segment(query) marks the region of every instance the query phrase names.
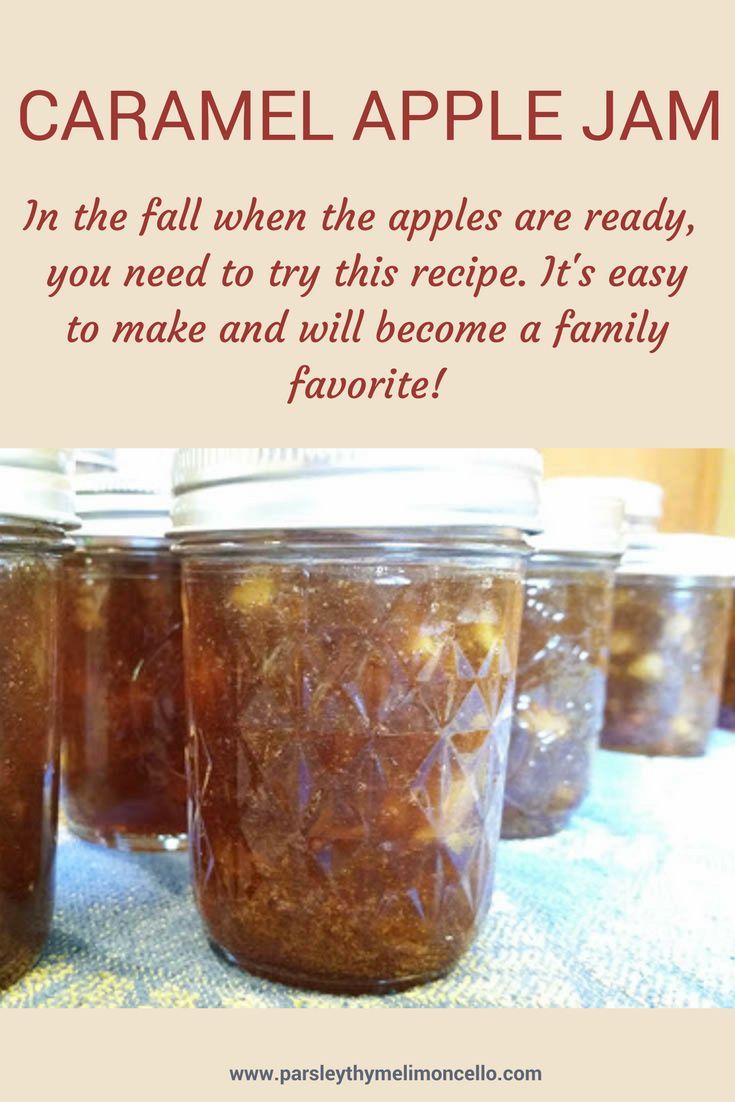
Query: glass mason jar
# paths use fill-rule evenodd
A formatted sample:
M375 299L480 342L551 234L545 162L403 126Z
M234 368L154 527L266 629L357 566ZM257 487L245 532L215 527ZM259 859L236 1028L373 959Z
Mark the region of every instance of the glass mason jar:
M529 838L552 834L563 828L587 794L602 727L615 572L623 547L623 504L619 499L594 495L584 487L570 488L548 485L544 494L543 533L534 543L538 550L528 564L517 676L515 709L510 744L502 824L503 838Z
M0 449L0 989L8 986L21 977L38 959L49 931L53 907L58 781L58 598L61 556L66 547L65 530L74 524L71 487L64 472L69 458L63 451L44 449Z
M732 580L735 573L735 541L709 536L678 534L657 536L648 546L632 549L625 556L615 586L613 625L605 723L602 740L605 748L652 755L696 756L704 753L710 733L717 722L730 621Z
M63 792L65 813L71 830L86 840L117 848L143 851L180 849L186 845L185 719L179 562L164 535L169 523L169 499L122 474L85 475L77 480L76 506L84 524L74 552L65 562L63 613Z
M332 991L380 993L431 979L448 971L470 944L489 905L498 838L522 599L523 536L536 522L539 460L534 452L397 451L186 450L177 458L174 519L183 560L186 678L190 719L191 849L197 902L212 943L231 963L273 979Z

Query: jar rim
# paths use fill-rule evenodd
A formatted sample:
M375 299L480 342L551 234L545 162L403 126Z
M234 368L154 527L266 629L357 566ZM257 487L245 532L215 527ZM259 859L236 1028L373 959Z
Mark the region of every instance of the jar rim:
M74 548L73 540L69 535L67 526L49 521L10 516L0 514L0 551L5 552L15 550L36 550L65 552Z
M172 551L185 556L224 557L253 552L277 554L283 551L300 551L305 555L316 550L328 551L378 549L406 552L415 551L437 551L448 557L470 554L495 553L530 557L534 550L520 529L487 526L449 528L437 527L407 527L401 530L380 528L264 529L257 530L184 533L174 531L170 533Z
M616 587L625 586L654 587L658 585L665 585L670 588L684 589L693 588L704 588L731 589L735 587L735 578L726 575L681 573L677 574L655 573L638 573L630 571L618 571L616 577Z
M107 552L111 554L128 551L140 553L171 550L171 540L165 535L124 535L90 534L83 531L74 534L74 538L76 549L83 552L87 550L93 552Z
M620 563L622 555L621 551L587 550L580 549L566 550L540 548L542 549L534 549L529 561L529 565L548 563L552 564L557 563L564 565L582 565L586 563L594 563L615 570Z

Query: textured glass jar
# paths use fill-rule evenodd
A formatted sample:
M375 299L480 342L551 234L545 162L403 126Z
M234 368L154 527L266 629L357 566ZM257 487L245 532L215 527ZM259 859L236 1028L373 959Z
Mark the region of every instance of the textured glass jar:
M652 755L694 756L704 754L709 736L717 722L730 622L732 575L735 543L714 537L658 536L654 546L630 552L616 581L606 712L602 743L605 748Z
M0 989L19 979L38 959L49 931L53 907L58 781L58 602L61 554L65 547L64 528L73 522L71 491L62 473L63 460L39 449L15 450L10 463L39 463L37 470L5 466L4 449L0 449Z
M187 816L185 768L185 719L179 562L160 534L168 525L167 505L155 494L133 486L126 476L104 475L84 478L76 498L84 524L77 548L65 563L63 613L63 806L71 830L86 840L118 848L137 850L179 849L186 845Z
M532 558L527 570L514 717L509 754L502 827L503 838L539 837L561 830L589 791L594 756L598 747L604 711L606 677L616 559L587 557L580 555L543 555Z
M211 941L232 963L274 979L338 992L385 991L428 980L449 971L472 941L489 905L499 828L520 618L525 547L518 528L472 530L423 528L331 528L182 535L186 676L190 717L191 846L196 896ZM338 494L339 474L330 474L315 493ZM364 495L357 495L366 516L376 515ZM401 498L401 477L393 490Z
M537 552L528 563L518 668L517 685L501 835L507 839L545 836L562 829L588 792L603 716L614 573L624 547L625 517L623 499L610 494L610 479L551 479L543 486L541 515L543 531L531 541Z

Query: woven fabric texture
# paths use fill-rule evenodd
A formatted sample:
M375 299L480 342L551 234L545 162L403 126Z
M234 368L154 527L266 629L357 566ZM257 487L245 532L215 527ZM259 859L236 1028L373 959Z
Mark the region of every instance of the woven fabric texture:
M186 854L128 855L85 844L62 832L58 860L56 917L44 958L28 976L0 996L0 1007L533 1007L722 1007L735 1005L735 736L718 733L705 759L650 759L600 752L592 795L567 831L548 839L501 843L493 907L483 933L457 969L444 980L394 996L342 998L303 992L249 977L221 961L208 947L190 894Z

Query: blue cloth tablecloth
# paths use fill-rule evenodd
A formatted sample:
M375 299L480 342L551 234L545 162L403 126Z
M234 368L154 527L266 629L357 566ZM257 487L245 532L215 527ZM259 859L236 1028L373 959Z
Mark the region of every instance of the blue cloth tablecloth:
M247 976L219 960L207 945L191 898L186 854L129 855L88 845L61 832L56 917L46 952L37 968L0 998L1 1007L362 1007L718 1007L735 1005L735 736L717 732L708 755L698 760L654 759L600 752L593 793L569 829L553 838L501 844L492 912L481 936L455 972L444 980L394 996L347 999L298 991Z

